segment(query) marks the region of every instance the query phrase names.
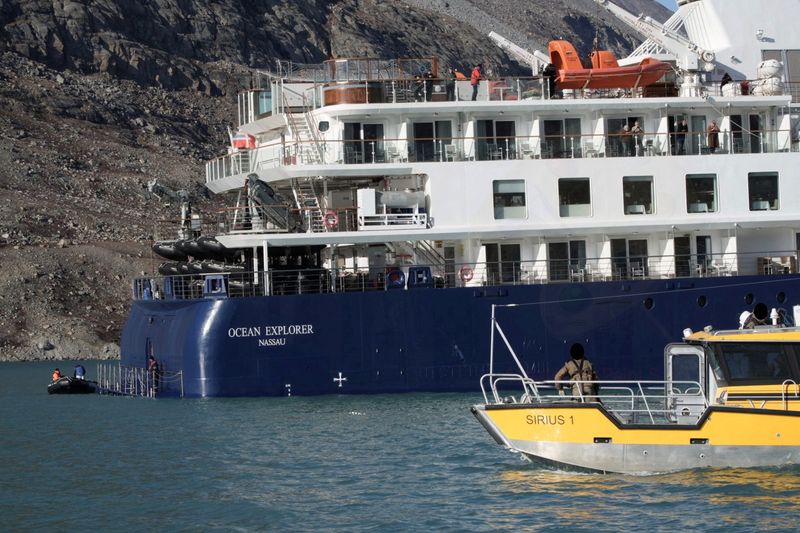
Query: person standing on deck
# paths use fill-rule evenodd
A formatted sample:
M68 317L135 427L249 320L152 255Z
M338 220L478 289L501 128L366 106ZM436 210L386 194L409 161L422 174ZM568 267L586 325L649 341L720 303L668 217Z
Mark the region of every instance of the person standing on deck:
M709 153L714 153L719 146L719 135L720 129L717 125L716 121L713 119L707 129L707 144L709 149Z
M470 81L473 89L472 96L471 100L476 102L478 93L479 85L481 77L482 69L482 64L477 64L473 69L471 75Z
M447 101L455 101L455 71L453 67L449 67L446 72L444 77L445 83L446 97Z
M583 397L583 402L594 402L598 401L597 396L598 388L595 383L584 383L597 380L597 375L591 362L586 359L584 347L579 343L574 343L570 348L570 358L556 374L554 378L559 394L563 394L564 380L568 377L570 382L574 382L572 385L572 395L575 399Z
M689 130L687 120L684 118L678 125L676 131L676 147L675 154L680 155L684 154L686 136Z

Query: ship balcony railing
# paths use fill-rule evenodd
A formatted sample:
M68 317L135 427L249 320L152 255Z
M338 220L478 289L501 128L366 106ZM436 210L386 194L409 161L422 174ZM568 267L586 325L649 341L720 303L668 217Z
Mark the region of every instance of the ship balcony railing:
M227 273L224 266L216 265L213 272L199 272L194 274L134 279L132 287L134 300L157 299L190 299L194 298L318 293L428 288L490 287L494 286L563 283L576 283L687 278L716 276L791 274L797 272L797 254L793 250L768 252L672 255L668 256L598 258L590 259L556 259L536 261L502 261L483 263L451 263L409 265L407 261L393 265L353 268L316 268L292 269L276 264L264 271L250 272L242 271L241 264L232 264ZM430 274L425 277L430 282L422 285L408 282L411 272L408 268L421 268ZM216 293L207 286L209 278L219 279L223 290ZM391 272L399 269L404 273L403 280Z
M437 163L467 161L491 161L506 160L703 155L712 153L706 132L690 132L685 135L674 133L645 133L639 136L616 132L596 134L518 135L511 131L493 136L459 137L445 136L390 139L386 138L358 140L294 141L285 144L269 143L253 149L243 149L206 162L206 181L210 183L223 178L236 177L243 179L249 173L269 170L281 167L290 168L307 165L321 166L360 165L398 165L407 166L411 163ZM718 154L768 154L780 152L796 152L800 150L797 136L787 129L765 129L761 130L737 131L724 130L719 133L719 147L713 151Z

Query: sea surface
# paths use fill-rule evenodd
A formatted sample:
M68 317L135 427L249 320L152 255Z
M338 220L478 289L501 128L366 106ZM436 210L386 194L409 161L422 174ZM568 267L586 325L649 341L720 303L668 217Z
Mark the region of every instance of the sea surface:
M527 531L535 532L662 531L678 532L793 531L800 530L800 468L760 469L706 469L666 475L634 476L567 473L537 466L496 445L469 412L470 405L480 400L480 394L426 394L191 400L80 396L48 396L46 390L52 363L0 364L0 531ZM86 362L89 378L95 377L96 363ZM60 363L60 369L71 371L72 364Z

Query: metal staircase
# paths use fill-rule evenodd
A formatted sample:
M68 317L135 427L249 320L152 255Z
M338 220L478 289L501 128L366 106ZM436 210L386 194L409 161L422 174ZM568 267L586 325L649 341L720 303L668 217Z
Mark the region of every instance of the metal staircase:
M294 198L305 224L307 233L314 233L328 231L324 223L322 207L319 202L319 198L314 187L314 181L316 178L293 179L293 190Z
M394 255L398 264L403 265L411 265L415 264L431 266L433 275L443 276L445 272L445 258L427 241L422 240L420 241L406 241L402 243L386 243L387 250ZM411 254L405 253L411 250Z

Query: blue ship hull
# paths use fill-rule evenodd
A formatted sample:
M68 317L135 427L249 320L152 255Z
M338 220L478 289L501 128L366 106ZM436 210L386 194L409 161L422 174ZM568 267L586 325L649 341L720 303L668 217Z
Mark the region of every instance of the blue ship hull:
M710 324L719 329L736 329L739 314L757 302L788 310L798 299L800 275L780 275L507 286L468 288L396 290L370 292L236 298L134 301L122 335L122 365L145 367L147 354L152 352L164 370L182 372L185 396L266 396L427 391L479 391L479 377L488 371L491 304L523 304L517 307L497 309L497 317L530 377L550 380L567 358L570 344L581 341L602 379L663 379L663 351L666 344L680 340L684 328L699 329ZM515 371L508 356L496 361L495 371Z

